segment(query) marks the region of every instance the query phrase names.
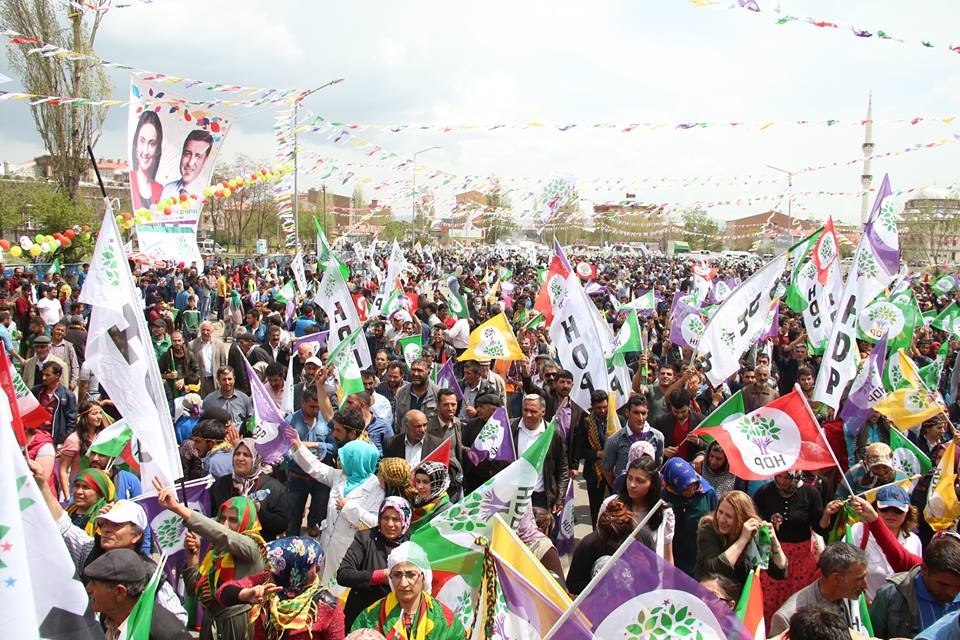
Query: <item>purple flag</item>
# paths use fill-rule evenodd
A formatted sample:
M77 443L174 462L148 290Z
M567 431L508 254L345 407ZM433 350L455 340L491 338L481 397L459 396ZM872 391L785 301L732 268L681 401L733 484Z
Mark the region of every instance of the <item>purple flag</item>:
M298 348L303 344L315 344L317 349L322 344L327 342L329 331L320 331L315 333L310 334L294 339L291 345L291 354L296 354Z
M171 555L170 567L180 566L185 559L183 555L183 545L186 528L181 518L160 506L155 492L151 491L133 499L144 508L152 534L152 540L154 548ZM177 487L177 496L181 503L207 516L214 517L219 505L210 505L209 487L213 484L213 478L209 476Z
M687 303L684 299L690 297L678 291L675 295L671 310L671 320L670 339L671 343L680 345L687 348L695 349L705 327L699 309Z
M887 273L894 274L899 271L899 246L893 213L884 213L884 207L892 204L886 201L892 194L888 175L885 175L864 230L873 252ZM883 226L887 224L893 225L892 231Z
M291 443L284 435L281 426L289 426L269 393L245 357L244 363L251 386L251 397L254 407L253 426L250 430L253 434L256 448L266 463L271 464L277 461L289 450Z
M873 405L886 395L886 390L883 384L882 377L885 366L887 354L887 334L873 347L860 373L854 380L846 401L841 408L839 416L844 421L845 429L854 434L858 434L860 429L871 415Z
M772 338L776 338L779 334L779 299L775 299L772 304L773 308L771 321L765 333L761 336L760 341L762 342Z
M568 485L567 491L564 500L564 505L558 519L559 530L556 545L557 550L560 555L568 553L572 550L575 542L574 527L575 523L574 514L574 487L575 483L571 481Z
M596 577L578 599L580 605L548 634L547 638L567 640L591 640L595 638L653 637L662 637L719 638L745 640L752 638L729 607L680 570L665 562L652 551L633 538L629 538L607 562Z
M497 460L511 462L516 461L516 455L506 411L504 407L498 407L481 430L467 454L470 460L475 466L486 460Z
M438 388L446 388L452 390L456 396L459 402L463 402L463 393L454 373L453 364L453 359L449 359L441 368L437 374L436 383Z
M558 257L563 267L568 273L574 271L564 252L561 246L558 241L554 237L554 247L556 256Z

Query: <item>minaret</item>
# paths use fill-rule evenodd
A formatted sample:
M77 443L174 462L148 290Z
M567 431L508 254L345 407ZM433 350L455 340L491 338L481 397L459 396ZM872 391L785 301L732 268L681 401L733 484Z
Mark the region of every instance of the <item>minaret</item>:
M865 225L868 217L870 195L868 191L872 183L871 164L871 157L874 151L873 136L872 91L868 98L868 106L866 118L865 133L865 139L862 146L863 158L863 172L861 176L861 186L862 190L861 203L861 225Z

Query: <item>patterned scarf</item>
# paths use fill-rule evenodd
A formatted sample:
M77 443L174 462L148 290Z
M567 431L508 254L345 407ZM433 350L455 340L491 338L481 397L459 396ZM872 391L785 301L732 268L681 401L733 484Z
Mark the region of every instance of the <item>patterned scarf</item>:
M318 542L310 538L288 537L267 543L267 563L273 582L284 589L279 593L271 595L263 605L253 606L249 619L254 620L265 610L264 627L268 640L279 640L287 635L287 631L311 631L315 621L320 597L324 591L320 582L323 559L323 550ZM317 569L311 579L310 574L312 569Z
M96 468L89 468L80 472L76 477L74 484L82 482L89 488L98 492L99 498L81 514L77 505L72 504L66 509L75 525L84 529L89 536L94 537L96 516L102 508L116 499L116 491L115 486L108 474Z
M597 452L603 451L606 439L606 425L599 425L594 414L592 413L586 417L587 437L590 448ZM602 461L596 458L593 464L597 487L603 486L604 481L604 477L602 473Z
M243 476L238 475L234 469L232 476L233 478L233 485L238 491L239 495L246 496L253 489L264 470L263 458L256 448L256 441L252 438L243 438L237 443L236 448L244 446L250 451L252 458L251 469L249 473Z
M412 617L412 622L409 633L403 621L405 615L399 604L395 594L391 592L381 601L378 618L378 628L382 630L386 640L426 640L437 625L437 614L435 610L440 608L438 603L426 592L422 592L420 604L416 612ZM394 613L398 614L393 624L388 626L388 618ZM439 618L443 620L442 611Z
M194 588L203 606L208 608L215 603L215 594L220 585L235 578L235 563L230 551L210 548L199 565L199 577L194 584ZM236 509L238 520L238 532L251 538L257 543L264 561L266 561L266 550L265 543L260 533L261 527L254 502L248 498L240 496L229 499L220 506L217 519L221 524L227 509Z

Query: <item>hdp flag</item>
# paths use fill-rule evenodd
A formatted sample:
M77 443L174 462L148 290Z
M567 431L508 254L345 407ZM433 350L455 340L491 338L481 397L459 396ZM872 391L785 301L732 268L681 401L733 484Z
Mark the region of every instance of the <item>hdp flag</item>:
M282 426L289 426L285 420L283 415L266 388L246 358L244 356L244 364L251 388L251 399L253 403L255 424L251 430L257 450L268 464L273 464L279 461L290 448L291 443L283 434Z
M468 341L469 345L465 352L458 357L458 360L491 359L527 361L526 357L521 350L515 334L504 313L500 313L476 328L469 336Z
M760 569L758 568L749 573L735 610L736 616L742 622L748 633L757 640L764 640L766 636L763 605L763 597L760 578Z
M467 454L473 464L477 465L486 460L515 461L516 455L509 423L505 407L499 407L494 412L481 430Z
M799 390L795 389L785 395L741 418L727 422L715 427L699 427L697 431L711 436L719 441L728 458L731 473L743 479L762 480L792 469L812 470L835 466L831 452L803 395Z
M960 515L960 507L954 486L957 478L957 474L954 462L956 454L956 446L954 442L950 441L932 477L928 492L928 500L924 512L924 518L934 531L939 531L949 528Z
M899 365L896 369L902 377L902 382L896 381L898 388L874 405L874 410L888 417L899 429L904 430L917 426L932 417L946 411L943 401L938 391L926 388L921 381L915 363L900 349L896 355Z

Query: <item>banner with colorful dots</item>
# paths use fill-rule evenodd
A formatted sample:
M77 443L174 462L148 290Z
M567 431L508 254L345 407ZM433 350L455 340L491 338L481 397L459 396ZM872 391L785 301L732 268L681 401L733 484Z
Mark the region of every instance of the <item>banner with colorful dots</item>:
M128 130L131 199L134 211L145 217L150 211L154 225L189 226L196 230L202 208L205 192L209 187L218 155L230 127L231 121L222 115L207 109L191 107L166 92L165 88L132 78Z

